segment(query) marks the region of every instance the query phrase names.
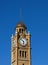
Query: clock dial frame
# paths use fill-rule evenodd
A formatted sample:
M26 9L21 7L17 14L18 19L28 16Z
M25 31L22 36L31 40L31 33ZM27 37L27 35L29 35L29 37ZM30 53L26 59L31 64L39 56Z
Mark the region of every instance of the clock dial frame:
M22 46L26 46L27 43L27 39L25 38L19 38L19 42Z

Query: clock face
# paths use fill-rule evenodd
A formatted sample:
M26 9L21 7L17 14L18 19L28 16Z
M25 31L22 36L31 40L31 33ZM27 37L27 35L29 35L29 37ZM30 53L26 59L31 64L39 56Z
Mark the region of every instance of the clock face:
M25 46L27 44L27 40L24 38L19 38L19 43L23 46Z

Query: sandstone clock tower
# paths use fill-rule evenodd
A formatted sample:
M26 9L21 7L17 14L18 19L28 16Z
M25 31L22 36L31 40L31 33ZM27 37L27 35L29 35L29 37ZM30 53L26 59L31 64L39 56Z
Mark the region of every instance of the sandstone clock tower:
M11 40L12 44L11 42L12 45L11 46L11 65L31 65L30 62L30 33L27 33L26 30L27 29L25 25L21 22L17 24L15 28L15 33L16 34L12 35Z

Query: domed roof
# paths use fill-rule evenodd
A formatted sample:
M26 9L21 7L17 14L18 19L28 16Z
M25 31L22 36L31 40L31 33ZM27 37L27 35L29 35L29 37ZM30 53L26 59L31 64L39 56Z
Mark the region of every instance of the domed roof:
M16 28L19 27L24 27L26 30L26 27L21 20L17 25Z

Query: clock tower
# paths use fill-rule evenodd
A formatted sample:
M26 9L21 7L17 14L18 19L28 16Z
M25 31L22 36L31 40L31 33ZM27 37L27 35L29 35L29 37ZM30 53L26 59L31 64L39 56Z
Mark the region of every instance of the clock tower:
M21 22L17 24L15 28L15 33L16 34L12 35L11 40L12 44L11 42L11 65L30 65L30 33L27 33L26 31L27 27Z

